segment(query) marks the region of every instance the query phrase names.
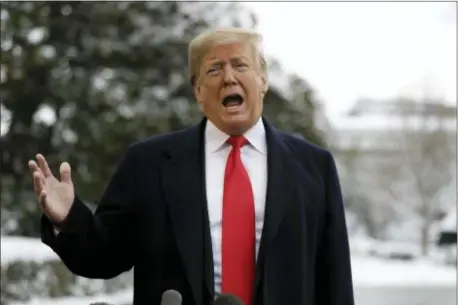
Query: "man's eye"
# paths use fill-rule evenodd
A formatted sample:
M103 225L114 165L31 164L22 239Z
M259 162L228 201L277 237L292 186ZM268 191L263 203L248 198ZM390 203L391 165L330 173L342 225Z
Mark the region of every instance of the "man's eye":
M248 69L248 65L241 63L239 64L237 64L235 68L239 71L244 71Z
M218 71L219 69L217 67L213 67L211 68L206 72L209 73L214 73Z

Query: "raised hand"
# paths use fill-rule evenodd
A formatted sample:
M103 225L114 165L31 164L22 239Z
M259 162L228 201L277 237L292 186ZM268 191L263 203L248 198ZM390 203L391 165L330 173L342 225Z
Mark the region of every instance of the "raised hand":
M60 168L60 181L53 175L43 155L37 154L37 162L30 160L28 164L33 175L34 187L41 208L43 212L48 218L52 222L57 225L61 224L66 219L75 198L75 193L73 184L71 178L71 170L70 165L66 162L61 163Z

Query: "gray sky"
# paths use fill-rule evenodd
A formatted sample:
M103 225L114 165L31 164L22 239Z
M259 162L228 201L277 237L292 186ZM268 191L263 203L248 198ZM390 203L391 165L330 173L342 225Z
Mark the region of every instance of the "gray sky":
M446 99L452 103L456 103L456 3L446 3L346 2L251 2L246 4L257 14L259 22L258 29L264 37L265 53L278 59L287 72L295 72L309 81L318 92L319 96L325 103L328 114L332 117L347 109L359 97L388 98L397 96L418 94L420 87L427 85L427 90Z

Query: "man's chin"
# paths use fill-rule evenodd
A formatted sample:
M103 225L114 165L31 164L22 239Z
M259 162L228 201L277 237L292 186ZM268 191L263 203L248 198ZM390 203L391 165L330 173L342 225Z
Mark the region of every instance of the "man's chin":
M245 114L237 114L229 116L225 116L223 122L225 128L225 132L231 135L238 135L242 134L252 127L253 123L249 116Z

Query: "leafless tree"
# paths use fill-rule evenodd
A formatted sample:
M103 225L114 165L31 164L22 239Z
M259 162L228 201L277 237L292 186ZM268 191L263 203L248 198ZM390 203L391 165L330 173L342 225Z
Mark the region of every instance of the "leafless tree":
M452 183L453 176L451 172L455 171L456 161L456 108L442 103L439 99L426 98L418 102L410 101L399 102L393 122L399 124L399 129L393 137L398 145L398 157L394 158L392 163L397 168L396 177L392 180L389 190L398 203L403 205L403 209L397 209L404 212L405 217L414 217L418 219L422 254L426 255L428 252L431 228L437 217L444 209L439 199L442 191Z

